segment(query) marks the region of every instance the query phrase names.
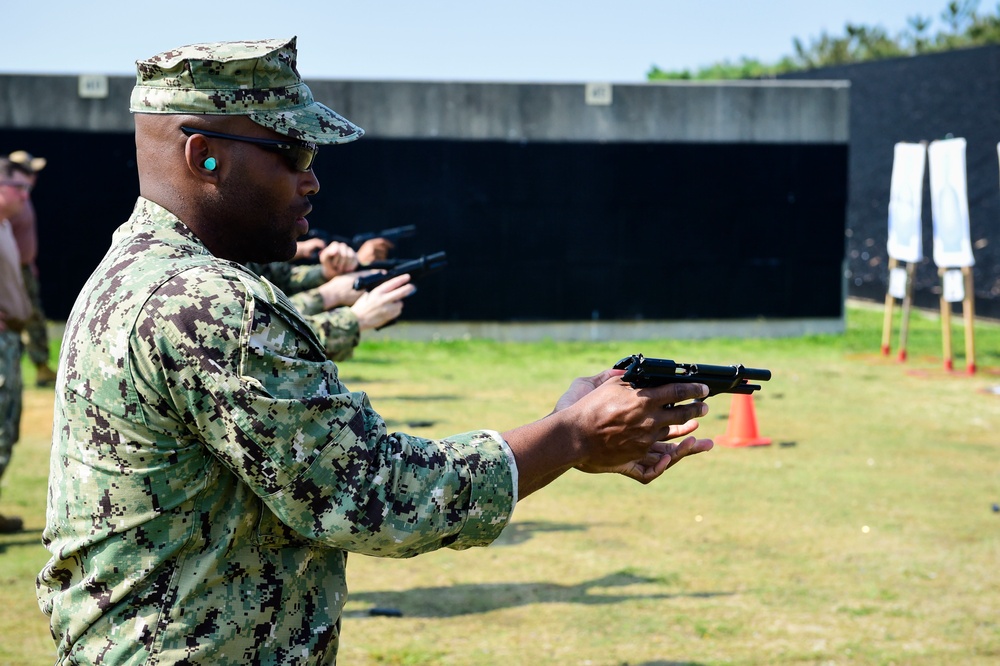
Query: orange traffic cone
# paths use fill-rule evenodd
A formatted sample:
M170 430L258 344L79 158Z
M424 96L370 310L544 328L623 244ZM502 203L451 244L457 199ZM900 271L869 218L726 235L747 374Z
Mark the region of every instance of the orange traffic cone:
M751 394L733 394L731 408L726 433L714 439L715 443L727 447L742 447L770 445L772 440L768 438L764 438L759 436L753 398Z

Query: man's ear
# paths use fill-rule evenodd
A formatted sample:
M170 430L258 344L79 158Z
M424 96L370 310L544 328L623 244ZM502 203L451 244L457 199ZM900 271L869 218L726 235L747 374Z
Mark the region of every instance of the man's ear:
M204 136L196 134L188 137L185 147L185 158L188 169L198 178L213 183L218 182L219 164L219 158L210 153L209 144Z

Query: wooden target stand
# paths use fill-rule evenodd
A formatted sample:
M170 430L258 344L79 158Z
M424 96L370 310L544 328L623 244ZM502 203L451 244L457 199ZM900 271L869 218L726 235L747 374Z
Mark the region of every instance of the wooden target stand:
M942 285L942 293L940 299L943 356L945 369L950 372L954 370L953 346L951 329L952 301L948 300L945 285L945 275L951 271L960 271L962 276L963 292L962 302L965 333L966 372L974 375L976 371L974 336L974 295L972 269L968 266L960 269L939 269ZM916 264L909 262L903 262L890 257L888 267L891 275L894 270L905 264L905 278L906 282L902 301L898 360L903 363L907 358L907 341L910 315L912 308L913 281ZM893 294L891 286L886 295L881 351L884 356L890 356L894 305L897 299Z
M960 270L962 275L963 293L962 299L965 334L966 372L974 375L976 371L974 340L974 295L972 271L970 267L963 267L959 269L952 269L942 268L938 270L942 281L942 293L940 301L944 366L947 371L954 371L951 330L952 301L946 300L945 275L951 271Z
M913 284L916 264L911 262L901 262L895 258L890 257L888 265L890 280L895 269L899 268L900 263L906 263L905 274L906 278L905 291L902 299L901 312L899 361L905 361L907 357L907 342L910 314L912 307ZM889 356L891 351L891 341L894 305L897 299L893 294L894 290L890 287L886 294L881 351L884 356Z

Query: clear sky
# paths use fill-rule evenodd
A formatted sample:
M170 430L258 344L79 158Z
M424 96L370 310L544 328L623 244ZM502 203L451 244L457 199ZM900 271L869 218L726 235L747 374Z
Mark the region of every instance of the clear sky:
M5 0L2 15L4 37L0 42L0 73L105 74L134 74L134 62L173 47L196 42L299 36L299 68L304 78L329 79L524 82L641 82L654 64L665 70L696 69L724 60L736 61L745 56L772 63L792 53L794 37L808 43L823 32L842 36L846 22L881 26L894 36L907 27L907 18L917 15L932 19L932 33L943 27L940 16L948 0L551 0L338 0L155 2L108 0ZM992 13L995 3L988 2L979 9Z

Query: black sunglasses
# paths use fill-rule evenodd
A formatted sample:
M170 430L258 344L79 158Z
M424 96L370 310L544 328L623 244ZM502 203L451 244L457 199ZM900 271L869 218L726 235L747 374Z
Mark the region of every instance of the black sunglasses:
M183 126L179 129L187 136L198 134L208 137L224 139L250 143L258 146L265 150L277 153L285 157L294 169L305 172L311 169L318 150L318 144L294 140L278 140L234 135Z

